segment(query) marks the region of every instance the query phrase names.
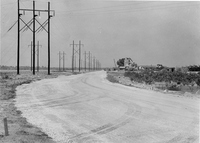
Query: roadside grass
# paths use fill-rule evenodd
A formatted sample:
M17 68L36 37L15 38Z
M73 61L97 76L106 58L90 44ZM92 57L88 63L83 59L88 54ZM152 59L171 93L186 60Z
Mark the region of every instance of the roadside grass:
M114 76L108 73L107 74L107 80L113 83L119 83L118 79L117 81L116 78Z
M180 94L191 93L189 94L197 95L197 97L200 97L199 95L200 91L200 86L196 85L192 85L192 83L194 83L190 78L187 80L190 81L191 81L189 85L186 84L187 82L183 82L186 83L184 84L180 82L173 82L172 83L168 82L162 82L162 80L161 79L166 77L162 76L160 77L163 77L158 79L160 80L157 79L157 83L154 83L154 79L152 78L148 78L148 75L146 75L143 77L138 74L137 74L135 79L135 75L133 76L132 77L132 72L124 72L118 71L120 72L114 72L110 71L108 72L107 73L107 79L111 82L116 83L120 83L126 85L127 85L126 82L123 81L125 78L123 78L122 82L120 77L126 77L131 81L132 81L134 87L141 87L141 83L144 86L145 83L147 87L142 87L149 89L149 87L153 87L152 89L158 90L165 91L165 90L172 91L176 92ZM193 78L192 79L198 82L198 79L194 78L194 77L198 77L200 75L190 75L189 73L189 77L190 77L192 76ZM175 76L177 81L182 77L180 76L178 76L178 78L176 73ZM144 80L141 80L141 78L144 78ZM167 78L169 78L168 76ZM161 81L161 85L160 83ZM172 79L172 76L171 77Z
M129 77L131 81L137 82L140 83L144 83L148 85L153 85L157 88L163 90L179 91L185 93L185 92L196 93L200 90L200 74L191 74L179 72L178 71L174 72L160 71L162 72L156 72L145 70L147 71L135 72L125 72L124 75L125 77ZM165 83L165 85L161 87L157 86L160 83Z
M8 74L6 73L1 73L0 75L1 79L5 80L3 79L9 79L10 78Z

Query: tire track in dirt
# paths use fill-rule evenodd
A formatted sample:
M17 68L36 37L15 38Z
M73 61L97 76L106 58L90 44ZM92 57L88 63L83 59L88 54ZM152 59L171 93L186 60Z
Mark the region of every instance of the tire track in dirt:
M89 131L89 132L79 134L69 139L76 141L85 140L93 139L92 135L102 135L108 133L121 127L131 122L132 119L130 118L124 118L124 116L122 116L122 117L118 119L111 123L106 124L94 129ZM66 98L66 100L61 99L63 103L64 104L60 104L60 106L66 105L75 104L83 102L88 102L94 100L99 99L98 97L96 98L91 99L91 98L88 100L84 98L88 95L85 94L87 93L74 97L78 97L80 100L80 96L81 97L85 99L78 101L75 99L76 101L72 102L68 102L68 103L65 101L69 99L70 101L74 98ZM195 136L188 136L188 138L185 137L186 136L181 133L175 137L167 142L165 143L173 143L181 141L183 142L184 137L185 138L185 140L184 142L190 141L195 141L197 137ZM85 84L89 86L100 90L108 91L110 91L99 87L97 87L91 84L87 83L87 78L81 78L81 81ZM155 103L147 101L146 101L144 102L149 102L149 104L150 104L156 108L158 112L161 112L161 110L157 108L157 107L153 105ZM126 111L125 115L127 114L127 116L129 112L131 113L130 109L128 108L127 112ZM76 93L77 95L81 93ZM121 118L122 118L124 119L122 120ZM85 96L83 96L84 94ZM106 92L105 93L106 95Z
M140 106L131 103L127 104L123 103L126 105L127 105L128 110L124 113L124 115L117 119L112 122L105 124L97 128L91 130L87 132L82 133L70 138L69 140L73 142L84 142L89 140L93 140L95 137L93 136L106 134L115 130L123 126L124 126L133 121L134 117L138 116L141 112L141 110Z
M76 87L73 89L69 89L74 91L75 92L71 96L59 98L55 99L51 99L43 101L41 99L41 102L49 102L44 106L52 107L68 105L81 103L86 102L90 103L88 102L95 100L106 97L106 98L110 98L111 100L115 100L122 103L127 106L127 111L122 113L124 114L117 119L102 125L96 128L88 130L88 128L84 126L81 130L84 132L80 134L80 130L75 130L74 128L74 133L70 138L69 142L100 142L104 140L105 139L103 135L104 135L120 128L130 123L136 119L143 117L146 117L142 115L151 115L146 111L142 112L142 109L145 108L145 110L149 107L151 107L147 110L152 110L154 111L152 116L156 116L160 113L167 115L177 116L177 115L173 113L179 113L177 112L168 112L168 110L160 110L159 106L162 107L166 106L168 108L181 107L181 103L177 102L178 106L172 104L168 104L158 103L154 100L151 101L147 100L143 100L136 97L131 101L133 102L129 101L129 96L124 96L120 94L118 94L116 90L113 92L106 88L105 89L98 87L95 86L95 84L91 84L87 83L87 78L82 78L82 77L78 79L81 79L82 83L96 89L95 91L91 90L90 94L84 90L81 90L81 86ZM198 136L194 134L185 134L189 132L184 132L184 131L180 133L180 130L176 130L179 132L176 135L174 132L175 137L171 136L173 138L166 142L167 143L176 143L174 142L181 143L192 142L196 141ZM190 116L185 116L189 119L185 120L188 126L184 129L188 131L189 130L193 130L196 126L197 128L198 120L197 118L190 119ZM155 120L152 118L154 120L149 121L144 119L143 121L147 122L152 123L150 122ZM195 112L193 108L189 108L188 110ZM77 80L76 82L73 82L72 87L76 85ZM179 118L184 117L184 114L183 116L178 114ZM175 130L177 129L173 128L172 132L177 131ZM139 103L143 103L145 102L145 106ZM159 118L159 123L161 119L162 120L164 118ZM153 131L154 130L150 131L150 135ZM149 131L149 130L148 130L143 133L145 133ZM88 90L87 86L82 86L87 88ZM157 106L154 105L156 102ZM182 107L185 108L184 104ZM99 107L94 105L94 106L99 108ZM101 93L100 95L97 93ZM60 119L59 117L58 115L58 119ZM165 131L162 133L165 133L166 129ZM148 105L146 105L147 102ZM79 131L79 133L76 132ZM79 92L82 91L84 92ZM64 95L59 95L62 96ZM162 131L164 130L159 130Z
M192 135L188 134L188 131L191 131L189 132L194 131L192 130L196 127L198 127L199 123L199 119L195 118L194 118L192 122L191 123L191 124L184 129L183 130L183 131L173 138L166 142L164 143L192 143L198 140L199 141L198 137L199 139L198 132L197 135ZM186 132L187 130L187 134Z

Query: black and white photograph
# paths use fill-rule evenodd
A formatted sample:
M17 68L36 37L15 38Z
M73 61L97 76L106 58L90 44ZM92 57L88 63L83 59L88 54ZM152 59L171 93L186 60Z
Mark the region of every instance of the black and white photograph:
M136 0L0 0L1 12L0 23L1 23L0 58L0 143L199 143L200 128L199 124L200 112L200 1L179 1L168 0L164 1Z

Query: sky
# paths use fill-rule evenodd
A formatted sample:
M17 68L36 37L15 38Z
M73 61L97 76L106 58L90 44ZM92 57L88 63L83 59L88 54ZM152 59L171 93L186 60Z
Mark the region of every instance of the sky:
M129 57L139 65L151 65L162 64L166 66L177 66L200 65L200 1L136 1L130 0L126 1L120 0L50 0L52 10L55 10L55 16L51 18L51 67L58 67L59 63L59 52L65 52L65 67L71 67L72 55L72 45L73 39L76 45L81 40L82 45L81 52L82 59L84 62L84 52L91 52L94 57L100 61L102 67L114 67L114 62L121 58ZM12 26L17 20L17 0L1 0L1 48L0 52L1 56L0 65L16 66L17 52L17 25ZM20 65L25 66L30 66L31 60L31 53L30 46L32 39L32 33L30 30L24 31L20 31ZM47 34L44 30L36 33L36 40L42 45L40 49L40 66L47 66ZM20 0L20 8L32 9L32 0ZM47 0L35 0L36 5L36 9L47 9ZM32 12L27 12L21 17L23 21L28 22L32 17ZM47 13L42 13L36 17L41 24L47 19ZM21 29L24 25L21 20ZM36 28L40 25L36 24ZM78 50L79 47L74 48Z

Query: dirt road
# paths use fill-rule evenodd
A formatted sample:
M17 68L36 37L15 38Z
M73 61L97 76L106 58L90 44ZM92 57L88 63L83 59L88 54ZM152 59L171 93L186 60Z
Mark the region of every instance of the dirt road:
M53 79L46 79L29 84L20 86L17 89L16 107L23 112L23 116L26 117L29 122L39 127L57 142L66 143L117 143L199 143L199 99L182 98L175 96L147 90L124 86L123 85L111 83L106 80L106 72L102 71L70 76L63 76Z

